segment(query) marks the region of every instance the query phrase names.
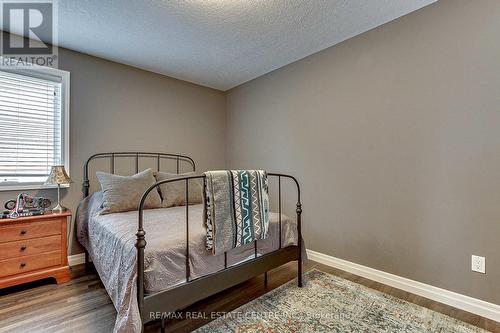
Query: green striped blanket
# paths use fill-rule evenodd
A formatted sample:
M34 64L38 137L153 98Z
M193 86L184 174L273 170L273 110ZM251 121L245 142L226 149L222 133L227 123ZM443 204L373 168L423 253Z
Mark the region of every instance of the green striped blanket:
M261 170L230 170L226 171L211 171L205 172L205 218L207 230L207 248L215 255L221 254L233 248L247 244L259 239L267 238L269 222L269 205L267 173Z

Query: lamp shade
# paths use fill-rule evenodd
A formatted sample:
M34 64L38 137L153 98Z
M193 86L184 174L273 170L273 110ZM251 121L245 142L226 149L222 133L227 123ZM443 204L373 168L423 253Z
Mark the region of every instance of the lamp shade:
M51 171L45 183L45 185L70 184L72 181L66 172L66 171L63 165L57 165L51 167Z

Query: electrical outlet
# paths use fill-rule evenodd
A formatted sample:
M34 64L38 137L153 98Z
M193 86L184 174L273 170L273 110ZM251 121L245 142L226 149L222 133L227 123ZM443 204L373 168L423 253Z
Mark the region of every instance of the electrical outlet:
M476 255L472 255L471 262L471 270L477 272L485 274L485 257L477 256Z

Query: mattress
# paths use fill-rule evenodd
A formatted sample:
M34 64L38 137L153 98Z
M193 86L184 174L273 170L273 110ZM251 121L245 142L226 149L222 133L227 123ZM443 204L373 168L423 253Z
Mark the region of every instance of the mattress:
M140 332L140 322L136 297L136 279L137 275L135 242L138 225L138 211L98 215L103 197L99 191L82 201L77 212L77 233L79 241L87 250L101 279L117 310L118 314L114 332ZM144 229L146 233L145 264L144 284L146 293L152 293L171 288L186 281L186 206L144 210ZM206 248L206 232L203 220L203 205L189 205L189 250L190 280L224 269L224 255L214 256ZM279 249L279 214L270 212L269 238L257 242L257 256ZM227 251L228 267L255 257L254 243ZM296 221L282 214L282 247L297 244L297 236Z

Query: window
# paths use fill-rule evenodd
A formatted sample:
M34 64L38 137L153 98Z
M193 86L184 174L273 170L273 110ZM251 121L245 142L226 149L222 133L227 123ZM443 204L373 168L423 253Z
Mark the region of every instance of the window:
M37 69L0 70L0 190L27 189L44 187L43 185L50 172L51 166L63 164L69 171L69 72L49 68Z

